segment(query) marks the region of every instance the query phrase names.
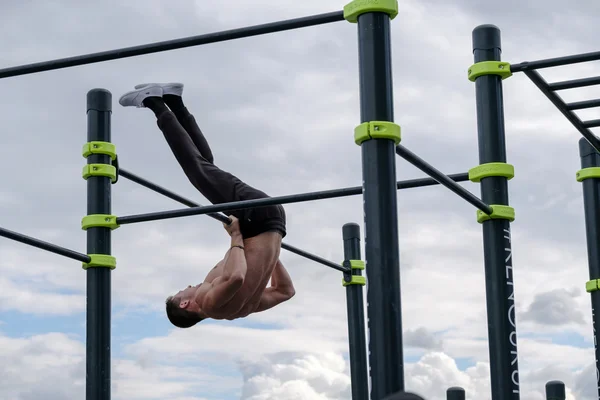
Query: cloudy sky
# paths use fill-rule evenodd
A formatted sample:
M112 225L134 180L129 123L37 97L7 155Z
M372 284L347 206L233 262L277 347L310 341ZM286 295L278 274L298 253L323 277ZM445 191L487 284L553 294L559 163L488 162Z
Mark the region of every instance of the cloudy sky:
M3 98L0 154L4 171L0 199L3 226L84 252L86 235L78 228L86 209L86 190L81 175L81 147L86 138L85 97L90 88L105 88L113 92L113 140L117 144L122 166L199 202L206 202L184 177L148 110L119 108L117 98L137 83L149 81L184 81L185 99L210 141L218 165L274 196L361 184L360 148L353 143L353 129L359 121L356 26L343 22L331 25L8 79L0 81ZM279 399L342 400L350 397L345 296L338 273L284 251L281 256L296 284L295 299L270 311L233 322L206 322L191 330L174 330L163 314L164 297L186 285L197 283L227 249L228 239L219 222L203 216L126 226L114 232L113 251L119 262L113 278L112 391L116 400L264 400ZM577 133L525 76L518 74L505 82L508 161L516 166L516 177L510 184L511 203L519 216L512 228L522 400L542 400L545 381L559 378L567 384L570 400L596 399L590 300L583 287L588 277L581 186L574 178L579 166ZM478 24L493 23L503 29L503 60L514 62L597 50L599 3L587 0L575 2L511 0L499 6L478 1L402 0L393 28L393 61L396 121L403 127L403 144L446 173L463 172L478 164L474 86L465 77L472 60L471 31ZM481 226L476 223L474 209L441 186L399 191L398 200L407 388L436 400L444 399L447 386L464 386L470 399L490 399ZM343 2L309 0L133 1L73 2L14 1L0 3L0 67L5 67L342 9ZM85 397L85 274L79 263L5 240L0 245L0 400L78 400ZM348 222L362 223L361 196L286 206L289 224L287 242L335 261L342 260L341 226ZM113 188L114 214L123 215L181 207L123 179ZM542 72L549 81L598 75L597 65L590 64ZM398 179L418 178L424 174L399 159L397 165ZM598 98L600 93L594 88L564 93L566 100ZM479 194L477 185L466 182L465 187ZM595 111L585 112L584 118L599 118Z

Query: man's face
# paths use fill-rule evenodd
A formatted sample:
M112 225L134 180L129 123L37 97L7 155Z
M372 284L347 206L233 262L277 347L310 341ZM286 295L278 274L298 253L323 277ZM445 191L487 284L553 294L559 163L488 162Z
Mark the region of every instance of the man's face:
M201 312L200 306L198 304L198 295L200 291L202 284L191 286L191 285L184 289L179 291L174 297L174 301L179 303L179 307L191 312L196 313Z

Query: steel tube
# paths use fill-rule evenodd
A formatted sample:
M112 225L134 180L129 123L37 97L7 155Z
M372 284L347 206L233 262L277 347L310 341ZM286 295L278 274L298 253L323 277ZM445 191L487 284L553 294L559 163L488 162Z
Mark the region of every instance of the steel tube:
M591 77L572 80L563 81L550 83L548 85L551 90L556 91L591 86L600 84L600 75L595 77Z
M597 107L600 107L600 99L596 99L592 100L588 100L576 102L574 102L566 104L567 109L573 111L573 110L586 109Z
M86 357L86 400L110 400L111 396L111 270L107 268L87 268ZM109 91L102 89L93 89L87 93L87 121L88 125L87 142L111 142L111 116L112 96ZM103 176L92 176L87 179L87 215L102 214L111 214L111 178ZM87 253L111 255L111 229L104 227L92 227L87 229ZM87 157L88 164L112 164L111 156L102 154L93 154Z
M183 38L100 52L36 63L0 69L0 79L5 78L77 66L126 58L166 51L238 39L301 28L336 22L345 20L342 11L334 12L293 19L263 24Z
M505 219L490 219L482 223L486 291L488 339L490 368L491 400L518 400L520 396L515 309L512 244L510 222ZM505 135L502 78L496 75L482 75L475 80L479 157L480 164L495 163L506 163L506 139ZM492 25L483 25L473 29L473 50L475 63L501 60L501 37L499 28ZM482 201L492 205L509 205L508 180L504 177L486 177L481 180Z
M403 158L407 161L427 174L444 186L472 205L489 215L493 212L490 206L482 201L473 194L455 182L440 171L402 145L396 145L396 154Z
M0 236L34 247L69 258L86 263L90 261L90 257L84 254L53 244L16 232L4 228L0 228Z
M596 281L600 279L600 246L597 245L600 243L600 178L590 178L582 181L583 199L585 221L587 252L589 278L591 282ZM592 323L594 340L595 360L596 371L600 371L600 349L598 345L600 342L600 319L595 313L600 310L600 290L593 290L587 289L590 293L592 312ZM600 155L583 137L579 142L579 150L582 169L593 168L600 168ZM600 374L596 373L596 384L598 396L600 399Z
M600 50L595 52L591 52L573 55L559 57L534 61L527 61L511 65L510 68L512 72L522 72L540 69L567 65L600 60Z

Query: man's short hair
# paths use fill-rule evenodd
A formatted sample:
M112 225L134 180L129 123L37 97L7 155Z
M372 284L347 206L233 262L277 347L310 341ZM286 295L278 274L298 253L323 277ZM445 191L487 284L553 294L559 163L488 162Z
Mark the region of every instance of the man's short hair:
M195 325L205 319L193 313L179 307L179 301L174 298L173 296L169 296L166 301L166 310L167 316L170 322L175 326L179 328L189 328Z

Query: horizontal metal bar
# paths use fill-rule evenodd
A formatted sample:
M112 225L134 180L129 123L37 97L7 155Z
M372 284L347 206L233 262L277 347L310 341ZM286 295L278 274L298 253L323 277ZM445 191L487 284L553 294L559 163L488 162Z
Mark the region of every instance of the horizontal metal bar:
M585 53L573 55L554 58L523 62L511 65L510 68L512 72L520 72L531 71L544 68L547 68L580 63L600 60L600 50L595 52Z
M56 245L28 236L12 231L0 227L0 236L37 248L79 261L86 263L90 262L91 258L87 255Z
M592 86L600 84L600 75L595 77L591 77L571 80L555 82L548 84L549 88L554 91L570 89L585 87Z
M572 112L568 110L567 106L560 96L550 89L547 82L545 80L537 71L523 71L530 79L541 91L555 106L567 119L586 139L593 147L600 151L600 140L586 127L579 117Z
M334 12L287 20L206 34L136 46L118 49L47 61L1 69L0 74L0 79L17 76L77 66L120 59L166 51L226 41L313 26L336 22L344 20L343 11Z
M584 121L583 124L586 128L589 128L600 127L600 119L594 119L596 120L592 120Z
M202 207L201 205L191 200L185 198L171 191L153 183L130 172L121 168L119 170L119 175L149 189L165 196L189 207ZM349 272L350 270L340 264L337 264L328 260L295 247L286 243L282 243L281 247L286 250L336 270L343 272ZM216 213L210 213L205 215L207 215L223 223L228 223L230 222L228 217L222 214Z
M439 182L441 184L465 200L485 213L489 215L493 212L492 208L481 200L476 196L458 184L424 160L403 146L398 144L396 147L396 154L403 158L410 163Z
M230 211L265 206L302 202L357 195L362 193L362 187L350 187L346 188L289 195L225 203L216 204L204 206L192 206L192 208L180 209L148 213L119 217L116 222L121 225L144 222L176 218L188 216L210 214L221 212ZM423 186L423 180L414 180L407 183L415 186ZM130 174L121 169L120 175L127 178ZM399 188L404 185L402 181L397 184ZM453 182L450 178L446 178Z
M588 100L576 102L574 102L566 104L567 109L572 111L573 110L587 109L596 107L600 107L600 99L596 99L592 100Z

